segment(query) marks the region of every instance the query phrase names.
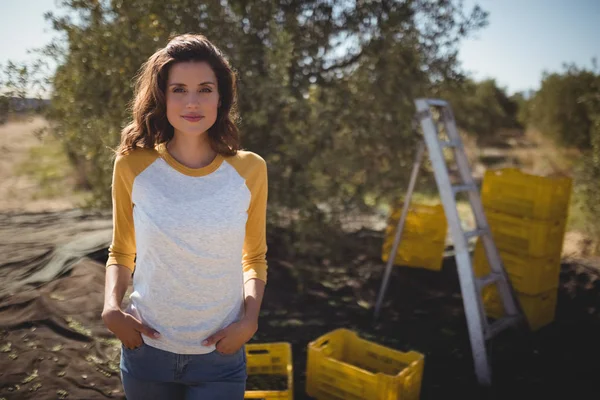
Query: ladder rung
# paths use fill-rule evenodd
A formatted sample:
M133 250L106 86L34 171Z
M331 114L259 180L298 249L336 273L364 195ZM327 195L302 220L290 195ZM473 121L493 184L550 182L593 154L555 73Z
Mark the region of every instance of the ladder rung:
M499 280L499 275L494 272L489 273L489 274L482 277L476 278L477 285L478 285L480 290L484 287L490 284L495 282Z
M439 142L442 148L459 148L461 147L461 143L459 141L453 140L446 141L444 140L440 140Z
M474 184L465 184L463 185L454 185L453 184L452 189L455 195L460 192L471 191L475 191L477 190L477 186Z
M518 323L521 319L521 315L514 315L512 316L505 316L495 321L489 325L485 335L486 340L492 338L507 328Z
M483 228L479 228L471 231L468 231L464 233L465 237L467 240L474 237L479 237L487 233L488 231L487 229Z

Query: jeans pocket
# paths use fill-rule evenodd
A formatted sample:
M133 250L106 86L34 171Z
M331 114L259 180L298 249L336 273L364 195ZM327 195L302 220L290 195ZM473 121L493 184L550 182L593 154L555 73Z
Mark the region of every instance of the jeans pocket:
M227 354L219 352L216 348L215 351L215 353L220 356L223 357L228 358L232 358L240 355L241 351L245 353L245 346L243 346L235 352L230 354Z
M217 350L215 350L215 352L218 356L226 358L230 358L234 357L238 354L237 350L235 353L229 354L222 353Z
M130 354L136 354L140 352L145 347L145 343L143 341L142 344L135 348L131 349L127 348L126 346L122 345L122 350Z

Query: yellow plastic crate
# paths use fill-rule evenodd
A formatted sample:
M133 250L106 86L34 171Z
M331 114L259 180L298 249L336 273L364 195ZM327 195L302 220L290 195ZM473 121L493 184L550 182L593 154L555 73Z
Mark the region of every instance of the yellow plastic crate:
M564 177L544 177L522 173L519 169L511 168L496 170L489 170L485 173L481 190L482 202L485 208L517 216L535 219L548 220L566 219L568 212L572 186L572 178Z
M278 343L255 344L248 344L245 346L247 359L247 372L249 376L259 374L287 376L287 390L246 390L244 398L248 399L279 400L293 400L293 375L292 352L290 343L284 342L276 342Z
M443 258L445 247L445 242L431 242L425 239L420 239L406 238L401 240L394 262L395 265L422 268L438 271L442 269ZM386 240L382 247L382 260L387 263L393 244L393 237L392 240Z
M447 222L442 204L433 206L421 204L410 204L402 234L402 238L414 238L423 239L436 242L445 241L447 233ZM393 210L388 220L386 230L386 240L393 242L396 232L397 225L402 213L403 204L401 204Z
M528 255L534 257L554 257L561 254L565 231L566 220L544 221L528 219L513 216L488 210L485 213L495 242L498 249L515 254L519 254Z
M424 355L414 351L402 352L388 348L361 338L354 332L346 329L337 329L322 336L308 345L307 373L306 390L309 396L322 400L414 400L419 399L424 365Z
M557 290L556 288L537 295L529 295L521 293L517 293L521 306L528 320L530 326L532 330L537 330L553 321L555 316L557 301ZM493 318L501 318L504 314L504 309L499 296L495 285L491 285L484 288L482 294L484 305L487 315Z
M560 274L561 260L560 255L548 258L538 258L522 255L518 255L500 251L500 255L505 269L515 290L522 293L532 295L539 294L558 287ZM475 275L480 278L490 273L490 267L487 259L482 241L478 239L473 256L473 264Z

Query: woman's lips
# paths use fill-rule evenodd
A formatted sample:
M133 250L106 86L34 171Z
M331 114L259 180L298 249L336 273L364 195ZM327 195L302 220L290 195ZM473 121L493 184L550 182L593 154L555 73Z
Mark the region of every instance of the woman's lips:
M201 116L181 116L185 119L190 122L197 122L204 118Z

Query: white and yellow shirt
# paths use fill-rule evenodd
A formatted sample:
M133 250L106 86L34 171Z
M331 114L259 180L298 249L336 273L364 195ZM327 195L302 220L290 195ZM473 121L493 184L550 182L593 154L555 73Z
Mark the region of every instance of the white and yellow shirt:
M255 153L241 150L233 157L218 156L206 167L195 169L186 167L171 156L163 142L154 149L137 149L115 160L112 189L114 232L107 265L118 264L128 267L133 271L133 291L130 297L132 310L147 325L161 333L161 338L155 339L143 335L144 342L159 349L181 354L200 354L212 352L216 346L202 346L201 342L212 334L241 318L244 312L244 283L253 277L265 281L267 273L266 250L267 169L265 161Z

